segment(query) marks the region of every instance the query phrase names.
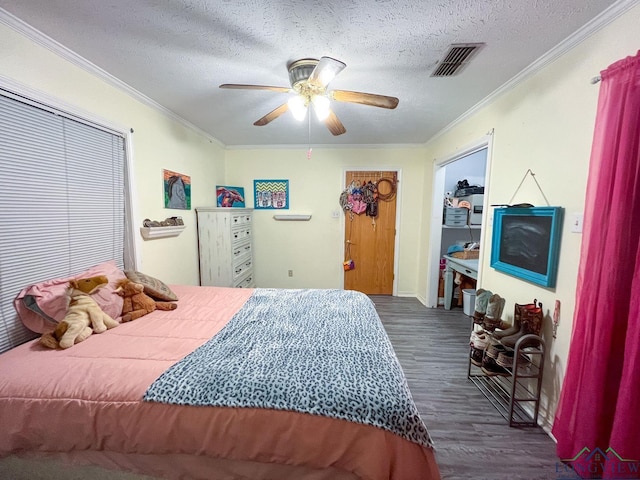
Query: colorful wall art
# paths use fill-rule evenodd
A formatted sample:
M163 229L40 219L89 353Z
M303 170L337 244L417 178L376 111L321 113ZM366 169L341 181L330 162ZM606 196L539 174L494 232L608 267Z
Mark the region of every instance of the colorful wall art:
M289 209L289 180L254 180L254 201L255 209Z
M191 183L190 176L185 175L165 169L163 170L164 202L165 208L174 209L180 209L191 210Z

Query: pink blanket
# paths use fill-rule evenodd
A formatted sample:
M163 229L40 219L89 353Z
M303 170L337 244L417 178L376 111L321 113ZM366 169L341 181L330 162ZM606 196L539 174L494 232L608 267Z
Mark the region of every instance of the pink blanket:
M149 385L169 367L216 334L242 306L253 290L209 287L171 286L180 298L178 310L168 312L156 312L98 335L63 351L46 350L33 341L0 355L0 456L16 452L103 453L110 459L103 464L171 478L182 475L208 477L202 459L225 459L256 467L254 478L259 478L260 465L275 464L321 469L329 468L352 473L363 479L437 479L439 475L432 451L376 427L294 412L245 408L222 408L164 405L140 400ZM152 469L144 456L182 458L182 462L155 462ZM99 456L93 454L92 461L99 461Z

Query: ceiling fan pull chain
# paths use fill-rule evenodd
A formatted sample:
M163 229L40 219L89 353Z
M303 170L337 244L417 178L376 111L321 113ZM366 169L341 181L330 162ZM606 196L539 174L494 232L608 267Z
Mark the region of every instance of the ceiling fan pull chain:
M311 140L311 115L309 114L307 115L308 119L308 141L309 147L307 153L307 160L311 160L312 153Z

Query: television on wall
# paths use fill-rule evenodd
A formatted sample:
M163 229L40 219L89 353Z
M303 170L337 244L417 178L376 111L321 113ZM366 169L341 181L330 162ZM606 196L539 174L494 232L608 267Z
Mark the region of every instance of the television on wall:
M564 209L560 207L505 207L495 209L494 214L490 266L502 272L545 287L555 288Z

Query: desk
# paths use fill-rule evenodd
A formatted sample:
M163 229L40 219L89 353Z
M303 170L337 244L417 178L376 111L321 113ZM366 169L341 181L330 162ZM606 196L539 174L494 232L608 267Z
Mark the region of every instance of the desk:
M459 272L469 277L477 280L478 263L479 259L461 259L445 255L446 262L446 266L444 280L444 309L451 309L451 304L453 288L454 271Z

